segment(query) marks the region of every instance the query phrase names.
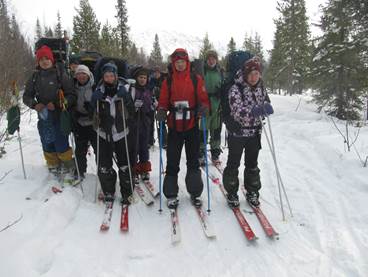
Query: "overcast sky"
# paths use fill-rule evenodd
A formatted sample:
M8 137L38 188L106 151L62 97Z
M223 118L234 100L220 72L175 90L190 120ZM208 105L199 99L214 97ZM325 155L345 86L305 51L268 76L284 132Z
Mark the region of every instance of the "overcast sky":
M147 29L155 31L166 30L174 30L202 37L207 31L211 40L228 42L232 35L235 39L238 45L242 44L245 33L259 32L266 49L271 49L275 29L273 21L278 15L276 8L278 0L151 0L126 0L129 15L128 23L131 28L131 33ZM37 16L40 20L42 25L54 26L56 22L56 14L59 9L64 24L63 28L72 30L72 19L76 13L75 8L79 7L79 0L9 0L11 11L14 11L22 28L30 38L33 38L36 20ZM115 11L116 0L89 0L100 22L104 23L108 20L115 25ZM317 22L320 16L319 5L327 2L323 0L306 0L307 14L312 22ZM315 27L312 32L316 31Z

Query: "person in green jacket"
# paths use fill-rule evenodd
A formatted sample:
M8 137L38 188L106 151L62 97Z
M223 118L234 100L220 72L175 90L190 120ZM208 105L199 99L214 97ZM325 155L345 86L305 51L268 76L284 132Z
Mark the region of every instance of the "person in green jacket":
M210 144L211 158L212 162L216 165L220 163L219 157L221 153L221 129L222 125L220 113L220 93L221 84L223 79L223 75L220 67L218 63L218 56L217 52L213 50L209 50L206 54L206 59L204 67L204 77L206 89L208 93L209 98L211 107L210 112L206 120L206 126L207 134L209 133L210 135ZM201 165L204 165L204 161L205 149L203 134L203 125L199 128L202 130L201 135L200 145L201 153L199 160Z

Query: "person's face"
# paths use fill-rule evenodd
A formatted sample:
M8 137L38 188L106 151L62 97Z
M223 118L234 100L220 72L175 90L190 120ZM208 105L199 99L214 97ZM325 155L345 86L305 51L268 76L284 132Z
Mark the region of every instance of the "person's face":
M78 64L75 64L73 63L69 65L71 71L74 72L75 72L77 67L78 67Z
M254 70L250 72L247 77L247 82L251 85L253 86L257 84L260 78L260 76L261 76L259 71L255 70Z
M145 86L147 83L147 75L140 75L137 77L137 81L140 86Z
M186 70L187 64L185 60L180 59L176 61L175 62L175 67L177 71L181 72Z
M154 77L155 79L159 79L161 75L160 71L155 71L154 73Z
M39 61L39 66L43 69L45 70L51 68L52 66L52 61L48 58L45 56L46 57L42 57Z
M105 83L110 84L114 84L115 80L116 82L116 77L114 73L112 72L107 72L103 75L103 79Z
M89 80L89 76L87 74L80 72L82 73L78 73L76 76L76 78L81 85L82 85L86 84Z
M217 64L217 61L215 57L211 56L209 56L207 60L207 62L208 66L212 68L213 67Z

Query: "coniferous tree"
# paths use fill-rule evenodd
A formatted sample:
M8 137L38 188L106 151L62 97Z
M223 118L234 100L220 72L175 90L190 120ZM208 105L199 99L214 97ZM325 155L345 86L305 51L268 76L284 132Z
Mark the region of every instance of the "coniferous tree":
M274 45L274 49L276 46L280 49L275 49L274 53L277 53L278 57L272 57L272 52L270 67L273 71L267 73L281 79L276 81L283 86L280 88L286 90L289 94L300 93L306 88L305 80L309 73L309 68L311 61L311 47L309 25L308 27L305 5L305 0L282 0L278 2L278 10L280 13L280 17L276 22L276 31ZM280 61L279 59L283 59L285 61Z
M262 64L264 63L264 52L260 35L256 32L254 38L252 35L250 36L249 37L247 33L245 36L243 44L243 49L250 52L250 53L261 58Z
M96 15L90 5L88 0L80 0L80 5L78 10L77 8L77 15L73 17L73 38L71 42L72 47L75 52L78 52L82 50L86 50L99 51L99 39L100 23L97 19Z
M117 0L117 4L116 7L117 11L117 15L116 17L118 21L118 24L116 28L118 35L120 47L120 56L125 59L129 58L128 57L129 49L131 42L129 38L129 29L130 29L127 23L128 23L128 15L127 11L126 2L125 0Z
M162 70L163 68L163 58L161 52L161 48L159 42L159 38L157 34L155 34L155 37L153 45L153 49L150 55L148 62L149 66L153 67L155 66L159 66Z
M14 15L10 17L8 13L6 2L5 0L0 0L0 117L9 107L11 95L11 85L14 81L19 88L24 85L26 79L32 70L33 64L34 64L32 51L20 31L19 26Z
M57 13L57 24L55 25L54 32L54 36L57 38L62 38L63 36L63 32L61 22L61 18L59 10Z
M141 47L137 57L137 64L145 66L147 66L148 62L148 59L146 54L145 53L143 48Z
M54 34L51 28L52 27L45 27L45 31L44 36L49 38L53 38L54 36Z
M203 44L200 50L199 59L203 59L204 60L206 56L206 54L209 50L213 50L214 49L213 45L210 41L208 35L208 33L207 32L203 40Z
M138 64L138 50L134 42L131 45L130 49L129 47L129 57L128 59L129 63L134 64Z
M234 39L233 38L232 36L227 46L228 48L227 54L229 54L235 51L236 51L236 44Z
M42 27L41 27L39 19L37 18L35 30L36 37L35 35L35 41L36 41L42 37Z
M321 27L323 34L319 39L315 55L313 61L313 68L312 75L314 78L314 85L318 92L315 96L315 100L321 107L325 107L328 112L340 119L351 120L359 119L359 112L362 107L361 97L363 92L367 90L366 76L364 76L364 72L367 65L363 62L361 58L359 45L354 38L356 31L354 27L354 21L353 17L357 11L351 1L345 0L330 0L326 7L323 8L323 14L321 20Z
M109 23L108 21L107 21L102 28L101 32L100 47L100 51L102 55L106 56L115 57L119 57L120 53L118 38L114 29Z

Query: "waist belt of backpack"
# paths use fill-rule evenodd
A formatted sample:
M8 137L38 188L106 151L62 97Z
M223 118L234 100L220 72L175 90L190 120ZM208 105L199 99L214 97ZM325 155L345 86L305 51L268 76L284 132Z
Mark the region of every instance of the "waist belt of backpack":
M185 131L186 123L187 119L186 117L188 110L189 112L194 111L194 115L196 119L197 109L196 107L192 108L184 107L185 108L170 107L169 110L173 114L174 120L173 125L174 123L174 129L177 130L176 125L176 112L180 111L181 112L183 113L183 124L182 131Z

